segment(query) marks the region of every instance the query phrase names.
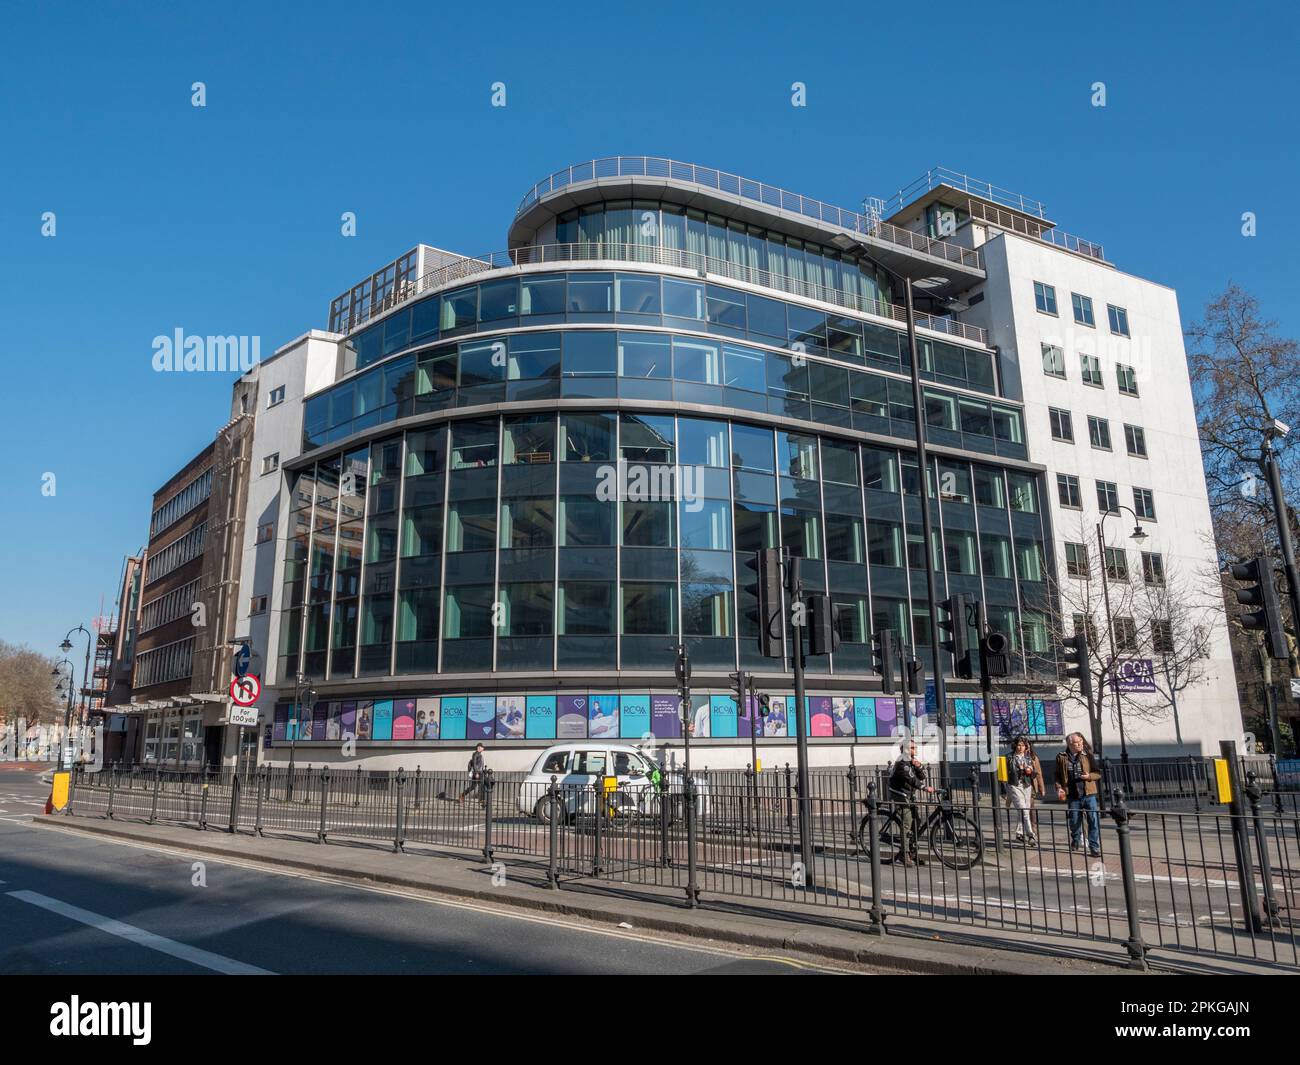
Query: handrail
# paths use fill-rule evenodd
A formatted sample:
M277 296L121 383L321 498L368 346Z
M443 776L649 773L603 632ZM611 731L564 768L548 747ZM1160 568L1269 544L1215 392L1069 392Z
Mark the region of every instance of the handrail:
M1019 234L1037 238L1069 251L1104 262L1104 251L1103 246L1054 228L1045 228L980 200L968 200L968 209L971 217Z
M919 178L900 189L886 201L882 215L891 216L932 189L945 185L992 202L1043 219L1047 218L1045 206L1042 202L943 167L935 167L928 170Z
M330 323L332 331L347 334L388 311L416 297L446 287L487 271L529 265L603 261L669 266L788 293L905 323L907 311L901 306L856 295L781 274L777 274L690 251L643 244L588 242L526 246L507 251L462 258L405 283L364 309L351 311L345 321ZM986 334L983 328L950 319L917 313L916 326L986 346Z
M982 269L979 252L894 226L871 214L861 214L751 179L716 169L659 157L641 156L613 156L581 163L556 172L536 183L523 197L516 212L516 218L546 195L577 183L617 177L661 177L719 191L845 229L852 233L875 237L970 268Z

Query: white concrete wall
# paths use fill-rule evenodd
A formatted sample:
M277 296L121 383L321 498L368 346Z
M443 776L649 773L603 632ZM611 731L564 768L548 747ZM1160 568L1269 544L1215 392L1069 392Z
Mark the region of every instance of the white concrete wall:
M1095 480L1116 482L1121 504L1132 508L1134 486L1153 490L1156 521L1142 523L1149 537L1140 549L1129 537L1133 518L1124 512L1106 522L1106 545L1127 548L1130 571L1141 580L1140 550L1162 553L1168 570L1203 580L1215 567L1211 521L1176 292L1032 238L1000 234L982 247L988 273L985 301L971 317L990 329L990 341L1019 362L1029 456L1048 467L1047 495L1061 580L1066 582L1063 542L1080 540L1081 529L1094 545L1098 511ZM1217 752L1219 739L1239 739L1242 728L1224 610L1213 613L1212 653L1206 680L1178 698L1183 750ZM1173 717L1147 724L1130 716L1124 720L1131 754L1178 754ZM1056 473L1078 476L1083 512L1059 506ZM1040 348L1044 341L1065 349L1066 381L1044 374ZM1074 444L1055 441L1050 433L1049 406L1072 412ZM1087 415L1109 420L1112 451L1094 450L1089 441ZM1149 458L1129 458L1124 437L1125 423L1144 428ZM1058 312L1054 318L1035 309L1034 281L1055 286ZM1102 390L1082 383L1080 353L1098 356L1104 381ZM1092 298L1095 326L1091 328L1074 323L1071 292ZM1116 362L1136 369L1139 395L1136 399L1118 391ZM1106 304L1127 308L1130 338L1111 335ZM1066 727L1083 728L1087 717L1076 701L1065 701ZM1110 753L1118 753L1118 731L1110 727L1104 735Z

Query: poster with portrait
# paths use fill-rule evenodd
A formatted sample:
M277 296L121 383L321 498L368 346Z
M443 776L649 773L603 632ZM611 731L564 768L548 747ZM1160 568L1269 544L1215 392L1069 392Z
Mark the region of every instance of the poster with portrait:
M416 700L415 735L416 740L426 741L439 739L440 713L441 697L423 697Z
M314 704L310 736L313 741L325 741L326 733L330 704L323 701Z
M496 697L496 738L501 740L525 739L525 697L521 695L503 695Z
M763 736L768 737L786 737L788 733L788 707L790 700L787 696L772 696L769 713L763 721Z
M342 703L332 701L329 705L329 713L327 719L325 740L330 741L337 741L341 739L342 716Z
M560 695L557 700L557 738L566 739L585 739L587 735L587 717L588 699L585 695Z
M410 699L399 699L394 701L392 724L392 738L397 741L415 739L416 700Z
M853 737L856 733L855 709L853 697L838 696L831 699L832 734L837 737Z
M463 696L441 697L441 721L440 726L441 734L440 738L446 740L462 740L467 738L468 724L467 697Z
M374 700L359 700L356 706L356 739L367 741L373 738L374 714Z
M619 695L610 694L590 694L588 705L588 739L613 739L619 736Z
M555 696L529 695L526 702L526 722L525 731L527 739L540 739L547 740L556 738L556 711L557 701Z
M815 737L828 737L833 735L832 702L831 698L827 696L812 696L807 698L811 720L811 729L810 736Z
M495 695L476 695L468 697L468 713L467 738L474 740L492 739L495 733L496 699Z
M693 694L691 698L691 708L690 719L692 731L692 739L711 738L711 704L709 695Z

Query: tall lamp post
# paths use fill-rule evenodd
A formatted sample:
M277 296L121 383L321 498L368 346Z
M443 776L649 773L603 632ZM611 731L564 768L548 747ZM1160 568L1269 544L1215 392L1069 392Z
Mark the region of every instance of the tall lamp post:
M86 690L89 684L89 668L91 649L91 634L84 626L79 625L68 631L59 647L66 655L72 648L71 635L79 631L86 635L86 652L82 675L83 679L81 695L79 701L79 721L84 727L86 715Z
M66 686L66 701L64 731L59 743L59 752L57 766L59 770L66 768L64 761L64 753L70 729L70 724L75 686L75 665L66 657L55 665L51 672L51 676L59 678L55 691L63 692ZM61 667L66 665L68 671L66 677Z
M1102 573L1103 594L1110 653L1110 666L1107 678L1112 684L1115 700L1115 710L1120 736L1122 763L1127 767L1128 755L1118 680L1113 674L1117 657L1108 587L1109 580L1104 533L1105 522L1108 517L1125 510L1134 517L1135 525L1129 537L1140 545L1148 537L1141 525L1139 516L1129 507L1119 504L1116 509L1109 509L1103 512L1096 527Z
M306 674L298 671L295 678L295 708L297 712L297 720L290 736L290 754L287 778L286 795L286 801L291 801L294 775L296 738L301 727L304 698L308 704L314 707L317 697L317 691L310 686L310 681Z

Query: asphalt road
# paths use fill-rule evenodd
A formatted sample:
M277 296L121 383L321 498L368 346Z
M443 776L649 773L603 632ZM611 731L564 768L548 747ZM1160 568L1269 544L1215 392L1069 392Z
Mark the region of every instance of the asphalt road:
M47 789L32 774L0 769L0 870L0 974L379 973L496 974L795 974L846 970L618 929L596 929L574 920L435 899L405 891L344 885L298 873L289 874L208 859L196 870L194 856L44 831L25 823L40 813Z

